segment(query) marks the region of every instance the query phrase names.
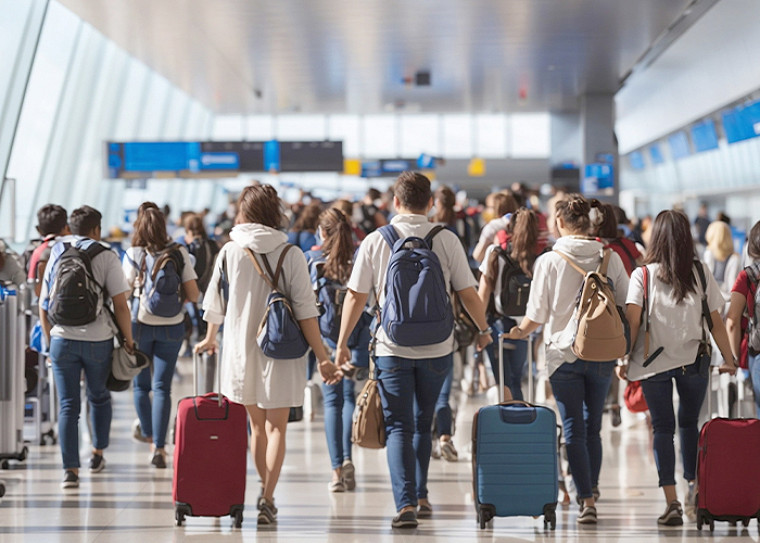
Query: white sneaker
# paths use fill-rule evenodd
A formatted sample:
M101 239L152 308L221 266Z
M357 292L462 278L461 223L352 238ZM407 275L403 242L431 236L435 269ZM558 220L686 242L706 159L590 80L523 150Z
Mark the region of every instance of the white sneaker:
M684 503L684 513L688 519L692 522L696 522L697 504L697 488L695 482L689 482L686 497Z

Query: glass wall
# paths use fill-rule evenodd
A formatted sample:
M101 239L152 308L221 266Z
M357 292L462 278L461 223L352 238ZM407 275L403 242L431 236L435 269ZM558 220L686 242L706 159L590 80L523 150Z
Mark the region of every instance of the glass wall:
M549 158L551 154L550 131L550 115L543 113L521 114L444 114L290 115L214 116L213 138L220 141L225 139L259 141L274 139L295 141L329 139L342 141L346 158L415 158L424 153L451 159L469 159L475 157L499 159L510 158L524 159Z
M6 176L17 179L16 201L11 204L5 196L3 205L13 205L16 211L15 243L23 243L35 234L36 209L49 202L61 204L70 211L83 204L95 206L104 213L103 229L122 224L125 214L149 196L159 203L176 202L177 207L203 208L212 198L214 183L207 180L152 180L137 189L127 189L125 181L105 179L103 142L109 140L156 139L207 139L211 136L212 116L208 110L122 50L57 2L49 2L23 103ZM13 6L35 3L12 1ZM0 85L0 93L10 91Z

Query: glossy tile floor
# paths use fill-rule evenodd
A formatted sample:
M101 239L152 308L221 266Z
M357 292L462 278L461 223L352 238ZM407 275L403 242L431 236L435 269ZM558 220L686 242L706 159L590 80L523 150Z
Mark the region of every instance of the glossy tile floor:
M692 541L705 540L760 541L755 521L746 529L736 529L718 522L714 536L698 532L694 524L676 528L659 529L655 520L665 506L659 490L645 422L624 413L623 425L614 429L606 418L603 435L605 452L597 527L576 525L577 507L560 509L556 533L544 531L542 520L529 518L499 518L483 532L477 528L472 500L469 446L472 412L487 401L484 394L470 398L461 393L456 443L461 455L458 463L433 460L430 471L430 497L435 509L434 519L421 521L416 532L392 531L389 523L394 511L384 451L355 450L354 461L357 467L357 491L333 495L326 490L330 472L321 415L311 422L292 423L288 429L288 450L276 498L280 513L277 527L257 529L254 503L258 489L256 471L249 465L246 518L241 531L231 528L230 519L189 518L182 528L175 527L171 497L172 469L156 470L149 465L148 445L133 442L130 436L134 413L131 392L114 394L114 420L111 446L106 450L107 467L102 473L90 475L84 470L79 490L63 492L59 487L62 476L58 446L31 446L29 459L0 474L7 482L7 494L0 502L0 543L20 541L60 542L133 542L142 539L151 543L170 541L284 541L374 542L391 541L440 542L493 541L653 541ZM190 392L190 379L186 376L174 389L175 400ZM180 371L188 377L191 366L188 360L180 360ZM83 439L82 458L86 462L89 446Z

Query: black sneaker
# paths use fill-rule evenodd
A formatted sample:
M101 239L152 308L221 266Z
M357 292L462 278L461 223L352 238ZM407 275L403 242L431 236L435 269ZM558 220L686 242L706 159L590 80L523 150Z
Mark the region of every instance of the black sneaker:
M152 465L159 469L165 469L167 466L166 461L164 455L159 452L160 451L155 451L152 457L151 462Z
M65 470L64 477L61 485L63 489L71 489L79 487L79 478L77 474L70 470Z
M94 453L89 461L89 468L90 472L95 473L102 471L105 467L106 462L103 456L99 454Z
M409 529L418 527L417 514L415 510L407 510L406 512L400 513L392 519L392 528Z

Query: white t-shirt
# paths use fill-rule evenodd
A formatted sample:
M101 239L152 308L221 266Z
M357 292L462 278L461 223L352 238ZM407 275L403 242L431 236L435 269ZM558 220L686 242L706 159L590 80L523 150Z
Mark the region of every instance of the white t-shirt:
M110 250L105 250L92 260L92 274L96 282L106 290L109 298L131 290L122 272L118 256ZM94 322L81 326L68 326L54 325L51 331L51 337L60 337L64 339L93 342L110 340L113 336L112 323L106 311L101 310ZM61 238L52 248L49 262L46 268L40 295L39 305L41 310L47 311L50 303L50 292L58 267L59 258L67 247L77 242L81 248L86 248L95 241L78 236L68 236Z
M379 232L373 232L364 239L358 251L352 273L347 285L349 289L359 293L371 293L374 288L379 298L379 304L382 309L385 299L385 276L392 251ZM439 258L443 272L445 283L452 286L454 291L460 291L477 285L468 263L467 257L457 236L451 230L445 229L434 236L432 250ZM376 356L394 356L412 359L437 358L453 353L455 347L453 331L449 338L441 343L416 347L400 346L394 343L387 337L383 328L379 325L377 333ZM426 216L414 214L402 214L394 217L391 222L401 239L411 236L424 237L437 225L428 221Z
M643 368L645 335L642 325L631 354L627 377L631 380L639 380L680 367L694 363L702 335L702 285L693 267L696 284L696 292L691 292L678 304L672 295L672 287L657 279L658 264L649 264L649 324L650 330L649 355L653 354L659 347L663 347L662 353L655 358L647 368ZM707 301L710 312L722 309L724 302L718 284L707 267L702 263L707 281ZM630 281L626 303L643 307L643 272L640 266L633 271Z
M122 263L123 271L129 284L135 289L139 289L138 282L139 270L145 257L146 250L142 247L130 247L127 250ZM146 306L147 293L144 288L140 300L137 317L137 321L144 324L156 326L163 326L179 324L184 321L184 310L174 317L162 317L151 314L147 311ZM181 279L182 283L197 279L193 264L188 251L184 246L179 245L179 250L184 262Z

